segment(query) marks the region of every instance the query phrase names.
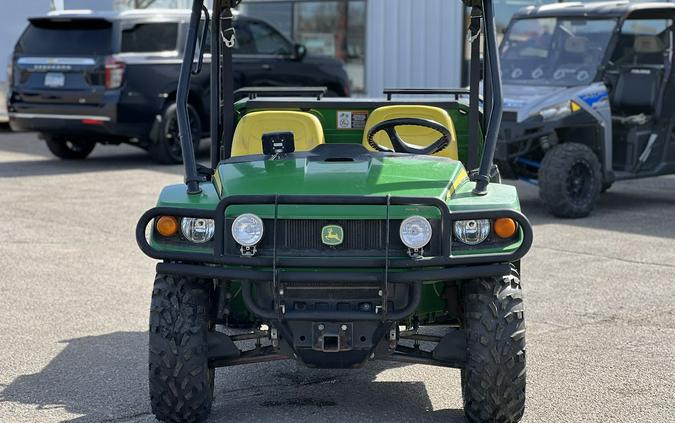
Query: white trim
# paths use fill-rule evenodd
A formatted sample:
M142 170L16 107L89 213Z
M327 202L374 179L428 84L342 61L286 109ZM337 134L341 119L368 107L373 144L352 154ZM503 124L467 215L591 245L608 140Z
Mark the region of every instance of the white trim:
M104 122L112 121L110 117L103 116L83 115L72 115L50 114L26 113L11 113L8 115L12 118L27 119L51 119L74 120L92 120Z

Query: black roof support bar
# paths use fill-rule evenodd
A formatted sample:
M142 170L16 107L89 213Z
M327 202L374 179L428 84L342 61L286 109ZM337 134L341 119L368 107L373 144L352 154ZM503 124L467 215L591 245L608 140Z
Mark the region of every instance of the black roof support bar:
M493 0L483 0L484 31L486 66L488 70L485 74L485 85L487 89L485 97L486 107L484 111L488 116L484 149L479 171L476 180L476 186L472 192L476 195L485 195L490 181L490 172L492 167L503 110L501 76L496 35L494 8Z
M219 71L221 59L221 47L220 40L221 24L219 12L221 9L222 0L214 0L214 5L211 34L211 56L210 85L211 89L210 98L210 138L211 142L210 149L210 158L212 170L216 168L220 160L220 136L222 133L222 119L219 113L214 112L219 110L221 98L220 81Z
M187 186L187 192L192 195L201 193L201 189L199 183L202 179L197 172L194 146L189 122L188 103L188 97L195 53L198 32L204 0L193 0L192 11L184 55L179 78L177 94L177 113L180 137L185 173L185 182Z
M471 10L471 22L469 27L470 33L470 47L471 51L470 58L470 95L469 125L468 134L469 141L468 150L467 167L471 172L478 167L479 133L479 127L481 126L479 105L480 97L480 91L481 69L480 56L481 36L480 38L482 11L479 7L474 6Z

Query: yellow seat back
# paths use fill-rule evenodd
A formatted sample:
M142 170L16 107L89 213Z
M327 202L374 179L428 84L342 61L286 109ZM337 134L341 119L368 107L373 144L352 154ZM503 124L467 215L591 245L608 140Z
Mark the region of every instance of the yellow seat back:
M293 111L262 111L250 113L244 116L237 125L233 139L231 157L247 155L262 154L262 138L263 134L275 132L292 132L294 135L295 151L308 151L319 145L324 143L324 135L322 126L317 117L309 113Z
M367 121L362 143L368 149L373 151L373 149L368 143L368 139L367 135L370 129L381 122L392 119L407 118L419 118L433 120L444 126L450 131L452 139L450 145L445 149L433 155L440 156L458 160L457 137L452 119L446 111L437 107L418 105L392 105L378 108L371 113ZM425 147L430 145L439 139L440 133L432 129L423 127L411 126L399 126L396 130L402 140L410 144ZM391 141L385 132L382 131L375 135L374 140L381 145L393 149Z

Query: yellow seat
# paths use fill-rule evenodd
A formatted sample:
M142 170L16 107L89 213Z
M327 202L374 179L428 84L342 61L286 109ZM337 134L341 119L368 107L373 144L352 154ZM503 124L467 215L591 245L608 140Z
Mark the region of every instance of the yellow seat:
M244 116L237 125L233 139L231 157L237 156L262 154L262 138L263 134L275 132L292 132L294 135L295 151L308 151L319 145L324 143L324 135L322 126L317 117L309 113L293 111L261 111L251 113Z
M452 119L446 111L437 107L418 105L395 105L381 107L373 111L368 118L362 141L364 147L372 151L373 149L368 142L367 135L369 130L376 125L386 120L404 118L419 118L433 120L444 126L450 131L452 138L451 142L447 148L434 154L436 156L447 157L458 161L457 137ZM441 134L433 129L423 127L411 126L399 126L396 130L402 140L408 143L422 147L428 146L438 140ZM387 134L383 130L374 136L374 140L379 144L393 150L392 144Z

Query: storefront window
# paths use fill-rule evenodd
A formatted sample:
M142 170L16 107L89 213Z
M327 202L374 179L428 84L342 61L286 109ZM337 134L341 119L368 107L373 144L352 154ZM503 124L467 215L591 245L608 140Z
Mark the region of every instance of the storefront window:
M270 2L265 1L245 4L242 10L243 14L265 20L274 26L285 35L304 45L310 55L334 57L344 62L346 69L351 81L353 93L365 93L365 64L366 22L366 0L340 0L338 1L308 1L296 2L292 1Z

